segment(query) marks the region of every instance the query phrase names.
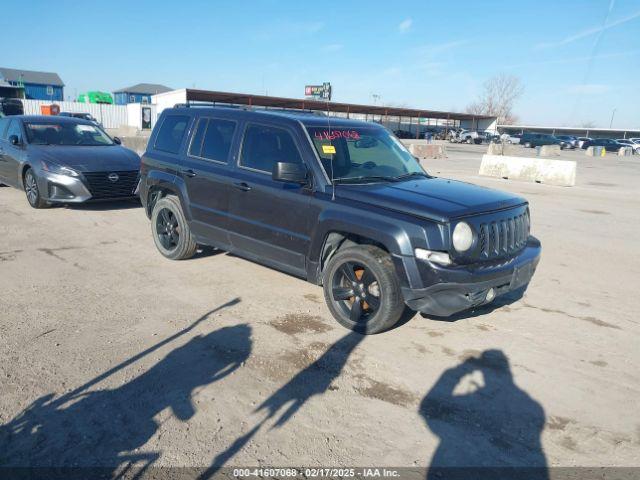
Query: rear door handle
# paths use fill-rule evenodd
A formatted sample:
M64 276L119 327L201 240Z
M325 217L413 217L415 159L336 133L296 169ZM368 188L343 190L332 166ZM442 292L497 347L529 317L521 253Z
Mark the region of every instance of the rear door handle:
M233 185L235 188L245 192L251 190L251 188L247 183L243 182L238 182L240 183L234 183Z
M182 170L181 173L188 177L192 178L198 175L197 174L197 173L190 169L184 169L186 170Z

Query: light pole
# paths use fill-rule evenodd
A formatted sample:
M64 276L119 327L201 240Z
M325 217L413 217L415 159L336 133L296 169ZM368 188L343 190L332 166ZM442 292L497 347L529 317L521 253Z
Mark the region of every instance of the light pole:
M611 120L610 123L610 127L609 127L611 130L613 122L616 110L618 109L614 108L612 112Z

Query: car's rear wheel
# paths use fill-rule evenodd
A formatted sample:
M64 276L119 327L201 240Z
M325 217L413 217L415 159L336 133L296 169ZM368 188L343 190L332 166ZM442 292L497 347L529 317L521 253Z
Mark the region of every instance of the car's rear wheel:
M24 190L28 201L31 207L38 209L45 208L49 206L47 202L43 199L40 193L37 181L37 178L32 168L28 168L24 174L23 180Z
M530 142L525 142L524 145L525 148L531 148L532 146Z
M197 245L191 233L178 198L172 195L159 199L154 206L152 213L151 223L154 242L161 254L170 259L175 260L181 260L191 258L195 253L197 249Z
M362 245L341 249L330 259L324 273L323 284L325 299L330 311L338 323L351 330L365 334L376 334L387 330L395 325L403 315L405 307L398 278L390 256L380 248L370 245Z

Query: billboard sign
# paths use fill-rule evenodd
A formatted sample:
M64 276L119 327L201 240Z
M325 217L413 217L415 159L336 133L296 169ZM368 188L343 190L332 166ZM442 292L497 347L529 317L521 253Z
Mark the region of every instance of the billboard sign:
M332 94L332 88L330 82L325 82L321 85L309 85L305 86L305 96L318 100L323 100L330 101Z

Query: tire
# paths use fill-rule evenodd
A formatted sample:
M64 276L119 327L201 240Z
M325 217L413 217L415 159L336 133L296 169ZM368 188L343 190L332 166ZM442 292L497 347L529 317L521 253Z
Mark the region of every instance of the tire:
M162 255L171 260L183 260L193 257L197 249L197 245L193 237L181 207L179 199L173 195L169 195L157 201L153 208L151 219L151 226L153 239L156 246Z
M530 142L525 142L524 145L525 148L532 148L532 146Z
M28 202L32 208L38 209L47 208L49 205L41 196L37 182L37 178L32 168L28 168L24 174L23 181L23 185L24 189Z
M329 261L324 271L323 284L325 300L332 315L343 327L364 334L376 334L386 331L398 323L405 310L405 305L396 271L389 255L380 248L370 245L359 245L339 250Z
M468 144L472 144L473 143L473 139L471 137L467 137L466 139L466 143Z

